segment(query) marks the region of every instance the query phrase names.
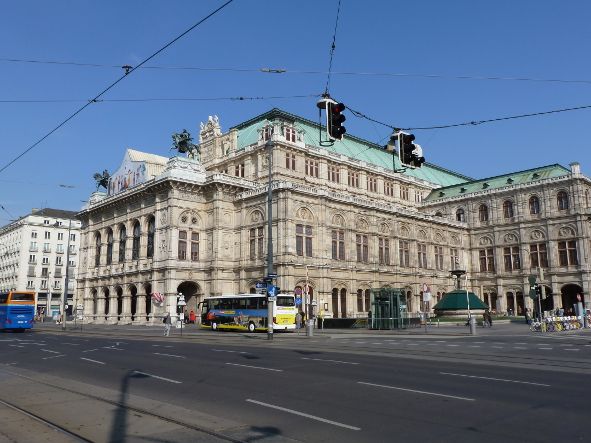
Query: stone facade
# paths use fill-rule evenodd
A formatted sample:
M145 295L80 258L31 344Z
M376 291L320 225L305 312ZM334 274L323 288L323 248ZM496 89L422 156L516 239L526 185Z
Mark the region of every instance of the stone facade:
M99 323L148 323L166 312L176 313L176 294L184 293L188 310L197 311L199 301L209 295L250 292L266 273L267 239L267 193L269 150L267 142L272 142L273 236L274 264L278 285L284 292L307 292L320 311L338 317L363 317L368 313L370 289L385 287L404 288L409 312L421 311L421 289L427 283L436 299L454 287L449 271L460 266L468 271L470 289L502 312L522 305L531 266L528 255L520 259L520 267L505 273L501 268L505 244L522 249L546 239L549 254L545 280L554 295L570 284L588 291L588 222L585 215L589 181L575 168L556 177L539 179L527 185L517 184L450 197L444 194L471 182L467 177L430 164L401 174L392 162L398 159L374 144L350 136L330 147L318 146L318 125L277 109L223 132L216 116L200 127L200 161L177 157L167 158L136 151L126 154L132 165L143 163L142 170L153 171L151 177L110 195L95 193L79 215L83 225L78 289L85 302L85 319ZM558 266L558 243L561 238L577 239L578 264ZM497 266L494 271L480 272L480 251L484 246L492 247ZM539 196L542 213L529 216L524 212L531 194ZM567 191L571 203L567 210L555 210L556 191ZM514 202L514 215L508 220L501 216L504 198ZM491 211L487 224L475 219L483 201ZM457 219L456 212L462 206L468 217ZM159 303L153 293L164 294L164 302ZM560 304L563 298L555 296L554 304Z

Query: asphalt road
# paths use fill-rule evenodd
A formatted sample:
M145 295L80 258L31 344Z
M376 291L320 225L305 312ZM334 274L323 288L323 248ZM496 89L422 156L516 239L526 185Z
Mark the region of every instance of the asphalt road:
M423 335L337 334L308 338L294 334L277 334L272 343L262 334L214 333L209 331L182 337L160 337L160 329L126 336L125 329L104 328L87 332L42 330L24 334L0 334L0 376L16 378L26 373L30 384L40 377L117 393L123 398L133 398L136 403L155 401L176 406L181 414L202 417L201 424L205 429L209 425L224 436L244 441L356 441L516 441L587 440L588 397L591 393L591 334L586 332L536 336L520 329L511 334L493 333L474 337L431 333ZM92 434L91 441L130 441L124 428L117 433ZM192 441L190 434L173 431L158 441ZM209 417L218 417L229 422L213 424ZM98 410L96 414L112 414L110 410Z

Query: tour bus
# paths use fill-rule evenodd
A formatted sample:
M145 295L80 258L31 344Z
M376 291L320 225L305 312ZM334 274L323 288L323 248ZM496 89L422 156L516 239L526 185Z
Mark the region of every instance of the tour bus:
M12 330L22 332L26 329L30 329L33 325L35 305L35 293L26 291L9 291L0 293L0 329Z
M201 327L208 327L215 331L224 329L231 330L246 330L250 332L267 330L267 296L259 294L240 294L238 295L224 295L205 298L200 304L201 320ZM295 331L295 319L297 312L294 295L282 294L277 296L273 308L273 330L282 331Z

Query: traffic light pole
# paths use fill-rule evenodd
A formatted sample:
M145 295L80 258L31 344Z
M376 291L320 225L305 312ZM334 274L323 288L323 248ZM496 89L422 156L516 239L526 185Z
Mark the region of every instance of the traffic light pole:
M272 178L273 156L274 141L269 140L265 143L268 150L268 184L267 207L267 226L268 230L267 239L267 277L270 277L273 273L273 252L272 229ZM267 339L273 341L273 302L267 293Z

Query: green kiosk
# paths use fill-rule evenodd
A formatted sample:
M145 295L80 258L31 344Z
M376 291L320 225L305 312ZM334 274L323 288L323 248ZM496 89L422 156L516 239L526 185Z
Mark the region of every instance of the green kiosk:
M407 309L406 304L406 300L402 289L388 288L376 289L371 290L370 297L371 309L368 316L368 325L369 329L387 330L404 328L408 326L405 322Z

